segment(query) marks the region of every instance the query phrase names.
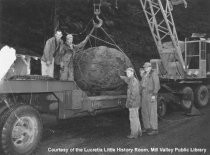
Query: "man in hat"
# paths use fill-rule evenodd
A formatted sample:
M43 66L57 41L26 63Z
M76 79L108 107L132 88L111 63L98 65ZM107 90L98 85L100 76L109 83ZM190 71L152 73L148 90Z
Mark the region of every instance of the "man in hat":
M80 43L76 45L74 44L73 43L73 35L71 34L67 34L66 39L65 45L64 43L63 45L61 55L60 68L61 66L60 75L60 80L70 80L68 81L74 80L74 76L73 61L73 57L76 52L82 50L84 47L89 38L89 35Z
M142 101L142 108L141 110L143 122L145 130L142 132L146 131L148 135L151 135L158 134L158 124L157 105L157 94L160 88L160 85L159 78L156 72L153 70L152 69L151 63L147 62L146 62L143 67L144 67L144 72L141 72L142 79L141 83Z
M137 138L137 137L142 135L141 127L139 119L139 115L140 99L139 85L139 81L134 77L134 69L132 68L127 68L126 71L127 78L126 76L120 76L120 78L124 80L128 85L127 94L126 106L129 110L129 112L130 128L131 132L129 136L126 137L131 138Z
M63 33L59 30L58 29L55 33L54 37L51 38L47 40L45 45L43 55L41 59L42 73L42 75L47 75L51 77L54 77L54 67L55 57L57 56L61 49L61 47L63 43L62 38L61 40L62 34ZM56 60L56 65L60 65L59 64Z

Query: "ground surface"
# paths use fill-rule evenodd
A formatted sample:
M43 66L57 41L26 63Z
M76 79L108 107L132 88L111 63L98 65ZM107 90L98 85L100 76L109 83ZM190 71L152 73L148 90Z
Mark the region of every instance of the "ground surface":
M129 126L128 115L127 111L118 112L105 114L93 117L83 118L71 120L66 121L59 125L55 125L55 120L49 117L44 117L45 126L43 139L39 148L37 154L42 155L46 155L50 154L56 155L65 154L67 153L61 153L61 150L56 150L59 152L53 152L52 153L53 149L58 149L60 148L69 150L67 154L70 154L70 150L74 149L72 154L83 154L88 153L85 151L91 151L87 149L97 149L98 153L93 153L96 154L110 154L110 152L114 152L117 154L132 154L125 151L129 149L141 148L148 149L149 152L145 152L141 154L172 154L169 152L165 153L161 152L161 148L166 148L173 149L173 154L203 154L205 153L199 152L191 152L197 148L204 148L208 150L205 154L210 154L210 105L204 109L201 109L202 115L200 116L188 117L182 114L184 112L177 111L172 112L163 119L159 120L159 134L155 136L148 136L144 134L143 136L137 139L132 140L125 138L129 133ZM151 148L158 148L158 153L153 153L151 152ZM175 153L175 148L183 149L182 152L184 151L186 153L180 153L177 149ZM82 149L82 153L76 152L76 148ZM133 150L135 154L139 154L137 150ZM107 152L109 147L110 148L108 153L103 150L105 148ZM92 151L87 154L93 154ZM119 148L126 150L119 150ZM100 152L102 148L102 152Z

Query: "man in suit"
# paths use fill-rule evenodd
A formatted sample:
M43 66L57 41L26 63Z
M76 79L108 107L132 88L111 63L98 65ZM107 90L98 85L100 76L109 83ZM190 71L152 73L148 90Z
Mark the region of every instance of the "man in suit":
M59 61L55 61L55 58L59 53L61 49L63 42L61 38L62 36L62 32L59 30L58 29L55 33L55 35L51 38L47 40L44 48L43 55L41 59L42 73L42 75L46 75L52 77L54 77L54 64L59 65L60 62Z

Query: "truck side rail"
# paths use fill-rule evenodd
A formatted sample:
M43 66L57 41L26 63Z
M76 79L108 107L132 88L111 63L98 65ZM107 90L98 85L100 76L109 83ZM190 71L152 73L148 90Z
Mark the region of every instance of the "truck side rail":
M10 80L6 81L2 80L4 81L0 81L0 94L11 93L29 93L54 92L68 91L76 89L76 86L74 81L52 81L34 80Z

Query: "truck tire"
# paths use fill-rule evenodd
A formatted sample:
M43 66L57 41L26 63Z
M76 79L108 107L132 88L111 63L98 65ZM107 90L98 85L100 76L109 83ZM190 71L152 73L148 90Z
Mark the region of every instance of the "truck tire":
M181 90L182 95L181 102L181 106L184 110L188 110L187 111L191 109L191 108L194 103L194 94L192 88L191 88L187 86L185 87Z
M160 117L164 117L166 115L167 109L167 104L163 97L159 96L158 97L157 101L158 105L157 103L158 107L158 116Z
M205 85L201 85L197 87L195 91L195 102L196 106L200 107L204 107L208 104L209 94L208 89Z
M32 107L28 105L15 105L1 115L0 125L0 142L1 150L7 155L7 154L12 155L20 155L31 154L35 150L39 143L41 139L43 127L41 119L37 110L36 110Z

